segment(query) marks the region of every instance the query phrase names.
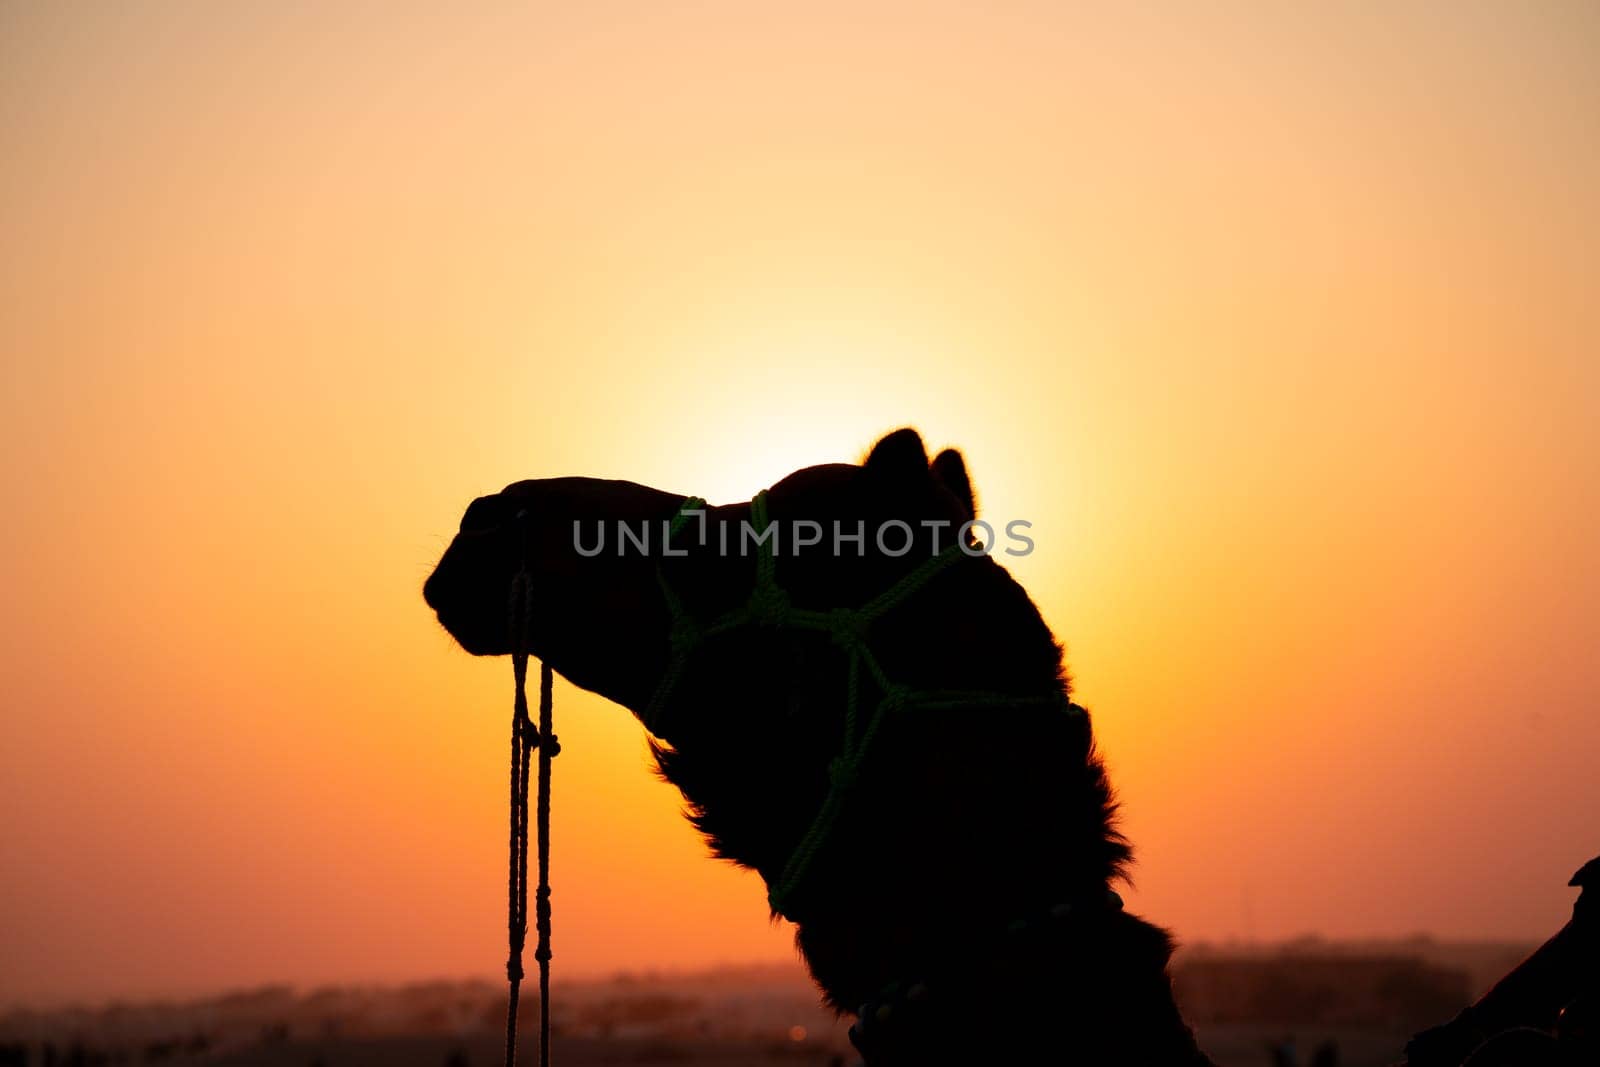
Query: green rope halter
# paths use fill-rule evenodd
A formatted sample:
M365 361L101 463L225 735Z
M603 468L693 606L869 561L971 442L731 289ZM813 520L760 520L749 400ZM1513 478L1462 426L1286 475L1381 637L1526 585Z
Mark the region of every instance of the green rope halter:
M660 737L660 720L693 652L708 638L750 625L826 633L847 656L845 721L840 753L829 764L829 787L823 803L774 884L769 884L769 904L774 912L792 920L793 899L842 814L848 793L857 781L873 741L887 716L911 709L940 710L990 708L1058 707L1072 714L1079 711L1059 691L1046 696L1028 697L979 691L918 689L895 683L885 673L865 641L872 623L928 584L934 577L967 555L959 541L923 562L888 588L858 607L821 610L796 607L776 580L775 536L771 536L765 489L751 500L751 524L758 534L755 582L745 603L706 625L691 616L658 566L657 579L670 615L668 668L640 718L648 730ZM667 529L668 545L693 514L707 507L703 498L685 498ZM863 714L863 677L870 679L880 698Z

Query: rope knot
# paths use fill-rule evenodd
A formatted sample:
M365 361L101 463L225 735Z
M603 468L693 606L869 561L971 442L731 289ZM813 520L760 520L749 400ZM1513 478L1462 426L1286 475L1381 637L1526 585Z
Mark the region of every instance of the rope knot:
M906 687L898 685L890 685L885 690L882 698L881 705L883 712L891 714L903 710L909 702L910 692Z
M834 789L846 791L854 788L859 779L858 768L854 761L846 759L842 754L829 762L829 777L830 783Z
M828 615L828 631L833 642L846 651L853 651L864 644L865 634L871 620L860 611L850 608L834 608Z
M761 625L774 626L784 622L792 608L788 593L783 588L772 582L758 582L752 591L747 606L751 621Z
M669 632L669 645L675 657L684 657L697 646L702 636L701 630L694 618L686 614L677 614L672 621Z
M538 746L548 757L553 758L561 753L561 746L559 740L553 732L545 735L537 741Z

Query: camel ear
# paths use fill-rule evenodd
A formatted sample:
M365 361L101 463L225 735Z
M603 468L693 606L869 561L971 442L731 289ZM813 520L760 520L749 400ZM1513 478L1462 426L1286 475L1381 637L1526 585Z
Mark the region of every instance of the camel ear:
M925 447L917 431L911 428L902 428L883 437L874 447L864 463L865 469L895 481L911 477L924 477L929 466Z
M968 473L961 455L957 450L947 448L939 453L932 462L931 469L934 478L952 493L962 508L966 519L970 520L976 518L975 498Z

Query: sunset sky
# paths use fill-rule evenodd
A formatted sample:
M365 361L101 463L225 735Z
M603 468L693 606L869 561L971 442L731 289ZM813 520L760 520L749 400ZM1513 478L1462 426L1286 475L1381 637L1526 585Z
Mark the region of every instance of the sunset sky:
M1033 521L1036 553L1011 564L1067 647L1079 699L1091 708L1139 859L1129 907L1191 940L1304 934L1543 938L1566 919L1569 874L1600 846L1600 296L1600 6L1550 3L1094 5L514 5L464 16L453 4L6 4L0 7L0 589L0 1003L198 992L249 985L495 974L503 963L509 664L461 653L425 608L419 590L470 498L521 478L587 473L736 501L802 465L854 459L901 424L965 452L985 514ZM792 959L791 929L769 922L760 880L709 860L627 713L560 683L554 826L557 974Z

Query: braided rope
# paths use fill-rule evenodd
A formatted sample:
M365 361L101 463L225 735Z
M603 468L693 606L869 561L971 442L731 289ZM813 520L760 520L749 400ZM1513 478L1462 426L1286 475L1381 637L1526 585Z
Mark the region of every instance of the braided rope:
M829 764L829 788L811 824L791 853L775 884L769 884L769 904L774 912L792 919L792 901L833 831L883 721L903 709L950 710L980 707L1009 709L1058 707L1070 714L1082 714L1060 691L1036 697L979 691L923 690L899 685L887 676L866 644L867 633L875 621L911 597L952 564L969 557L959 541L923 562L860 607L819 610L795 607L776 577L775 535L758 541L755 582L745 603L704 626L692 616L658 567L657 578L670 617L668 665L640 720L651 733L661 736L661 717L694 651L707 638L750 625L818 632L828 635L847 655L846 702L841 752ZM770 525L765 489L750 501L751 524L760 533ZM693 496L683 502L669 527L668 540L682 528L690 512L705 507L705 501ZM881 695L863 724L861 714L863 673L868 676Z
M548 1067L550 1062L549 977L550 945L549 827L551 759L561 750L553 729L553 671L547 663L540 663L539 725L535 727L529 715L526 685L532 605L531 583L525 567L516 574L511 585L509 620L514 680L514 702L511 745L509 874L508 879L508 958L506 967L509 986L505 1049L505 1067L515 1067L520 985L524 975L522 960L527 930L528 864L528 789L532 749L539 749L536 827L538 876L536 895L536 930L539 937L534 955L540 969L540 1065Z
M539 767L536 808L538 883L536 894L536 931L539 937L534 956L539 968L540 988L540 1067L550 1067L550 1020L551 890L549 879L551 761L560 751L560 744L553 730L553 670L542 661L540 682Z
M687 523L691 513L704 510L708 504L704 498L690 496L684 500L675 514L669 525L667 535L668 542L675 537Z

